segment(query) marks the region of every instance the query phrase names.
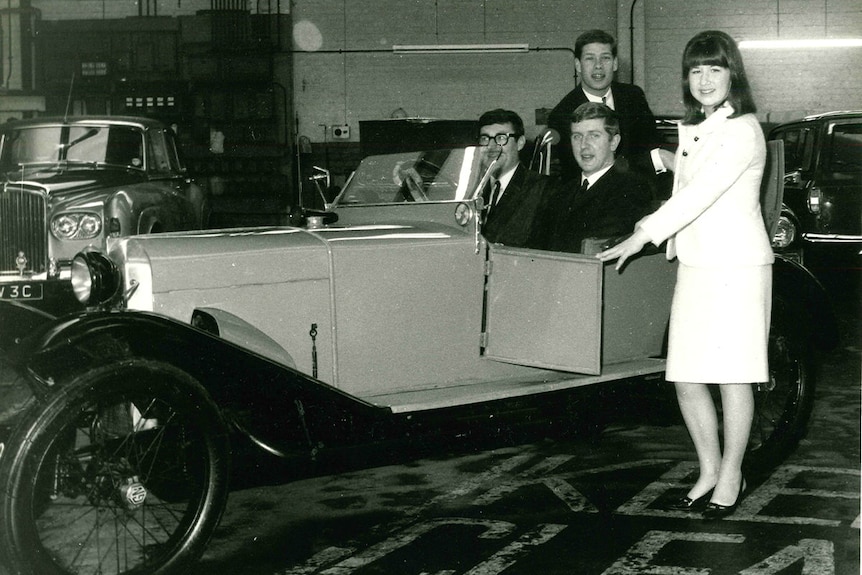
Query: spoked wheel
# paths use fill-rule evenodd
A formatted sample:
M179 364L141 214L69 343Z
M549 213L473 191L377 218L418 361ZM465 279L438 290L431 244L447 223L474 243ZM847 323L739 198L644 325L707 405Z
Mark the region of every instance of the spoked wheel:
M788 305L781 298L776 298L773 303L772 321L768 349L770 382L754 385L755 409L749 444L749 457L753 465L771 466L787 456L795 447L805 432L814 402L815 375L810 354L798 332L794 329Z
M68 384L44 403L32 407L15 431L0 462L2 484L0 514L2 557L13 573L41 575L68 574L159 574L176 572L202 554L226 504L229 449L226 426L205 390L186 373L153 361L130 361L88 372Z

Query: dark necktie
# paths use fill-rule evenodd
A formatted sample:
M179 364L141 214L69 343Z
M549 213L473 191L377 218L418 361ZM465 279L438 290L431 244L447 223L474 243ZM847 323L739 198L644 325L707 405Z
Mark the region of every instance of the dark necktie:
M582 181L580 189L580 192L586 192L589 186L589 182L586 178L582 180Z
M487 208L490 212L491 207L495 206L499 200L500 190L501 185L499 181L495 181L493 185L492 190L490 194L489 202Z

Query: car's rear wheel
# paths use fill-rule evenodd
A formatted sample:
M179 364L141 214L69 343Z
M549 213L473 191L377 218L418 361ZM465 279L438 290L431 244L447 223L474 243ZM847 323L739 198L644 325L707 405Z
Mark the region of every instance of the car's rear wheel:
M180 370L157 362L132 360L105 367L84 374L64 385L44 402L31 406L8 442L0 466L5 485L0 488L0 555L11 573L39 575L148 573L159 574L179 571L202 553L226 505L229 448L226 427L215 405L200 384Z
M755 410L749 444L749 465L771 467L790 453L805 434L813 406L816 374L811 353L794 319L791 305L784 298L776 297L773 302L772 319L768 348L770 381L754 386Z

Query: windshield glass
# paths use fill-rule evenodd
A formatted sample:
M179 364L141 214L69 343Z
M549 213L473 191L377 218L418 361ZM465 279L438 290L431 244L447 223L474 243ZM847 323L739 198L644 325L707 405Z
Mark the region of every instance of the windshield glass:
M4 137L0 165L5 172L33 165L40 165L66 163L71 164L78 163L112 165L142 169L144 160L143 135L141 131L128 126L71 126L52 125L27 127L6 132Z
M480 154L475 147L400 153L365 157L333 204L338 205L362 205L416 202L432 202L461 200L472 196L482 175L479 163Z

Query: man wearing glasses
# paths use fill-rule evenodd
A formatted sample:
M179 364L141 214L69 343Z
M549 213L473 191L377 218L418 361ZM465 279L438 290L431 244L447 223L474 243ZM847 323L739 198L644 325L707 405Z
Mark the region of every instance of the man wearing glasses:
M483 193L485 204L484 224L482 230L484 237L490 242L516 247L531 247L531 236L535 235L534 222L539 207L556 187L556 179L536 173L521 164L519 154L526 142L522 119L514 111L495 109L480 115L478 140L481 156L481 167L483 172L496 160L489 183Z

